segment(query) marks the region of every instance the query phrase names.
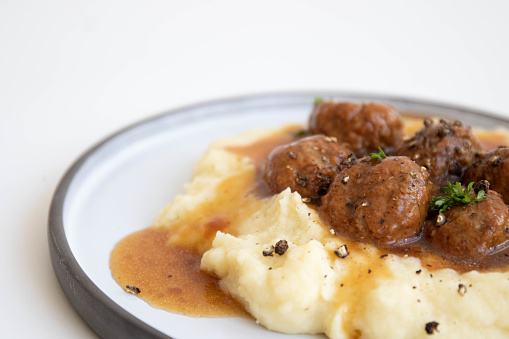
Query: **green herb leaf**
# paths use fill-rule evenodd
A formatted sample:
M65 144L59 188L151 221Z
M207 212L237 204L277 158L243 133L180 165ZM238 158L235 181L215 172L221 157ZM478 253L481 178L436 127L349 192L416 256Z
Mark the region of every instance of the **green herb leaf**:
M315 107L324 102L325 100L323 98L319 97L315 97L314 100L314 105Z
M456 205L464 204L465 205L476 202L486 199L485 190L480 190L475 198L471 197L470 193L474 186L474 182L469 183L465 190L461 185L461 183L457 182L453 185L448 181L448 187L444 187L443 189L446 195L447 196L442 196L432 199L431 206L430 205L431 210L436 210L440 212L444 212Z
M487 198L486 197L484 190L480 190L478 193L476 198L478 202L479 201Z
M435 204L437 206L441 206L445 204L446 202L446 198L444 197L438 197L437 199L436 197Z
M386 156L384 152L381 148L382 147L378 147L379 153L370 153L369 156L372 159L382 159L386 157Z
M302 129L292 134L293 138L300 138L306 136L307 133L306 130Z
M474 183L475 182L470 182L467 187L467 192L470 192L472 190Z

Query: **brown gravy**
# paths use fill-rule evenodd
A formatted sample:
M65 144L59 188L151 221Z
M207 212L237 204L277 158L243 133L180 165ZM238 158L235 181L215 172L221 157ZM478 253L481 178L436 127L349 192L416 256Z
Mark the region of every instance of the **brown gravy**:
M451 268L458 272L462 273L474 270L483 271L492 271L509 266L509 247L499 252L486 256L479 260L463 260L447 256L448 255L441 255L426 242L423 237L415 242L399 248L392 248L386 252L402 256L406 255L418 258L421 260L422 266L426 267L430 271L447 268Z
M194 251L181 247L167 245L169 235L166 231L149 228L129 235L118 243L111 254L110 265L114 279L127 292L135 294L154 307L164 309L171 312L192 316L218 317L250 317L240 303L219 288L219 278L200 270L201 255Z
M261 166L270 151L277 146L290 142L295 138L291 135L299 129L293 126L274 136L263 140L255 144L240 148L232 147L228 150L242 157L247 156L253 157L256 164L256 172L231 177L219 184L217 190L219 199L211 202L204 203L185 219L178 223L185 226L183 235L173 240L170 233L163 229L149 228L132 234L123 239L115 246L110 259L110 267L113 277L125 291L135 294L154 307L163 309L171 312L200 317L250 317L239 302L221 290L218 277L200 271L200 263L203 252L210 247L217 230L236 235L236 221L255 207L252 199L239 199L237 198L255 192L259 195L268 196L270 192L261 179L260 173Z
M259 141L253 144L240 147L238 146L227 147L226 150L239 156L240 157L248 157L255 166L256 170L256 180L251 184L252 186L248 193L260 198L265 198L271 196L273 193L263 179L263 166L268 156L274 148L290 143L298 139L297 135L302 131L302 126L298 125L290 125L277 134Z
M237 199L242 196L263 198L272 195L262 177L263 173L262 169L266 158L273 148L296 140L295 135L301 127L292 126L277 135L243 147L230 147L226 149L240 157L250 157L256 168L255 173L225 180L218 189L220 200L200 206L192 216L181 223L192 226L185 234L176 241L169 241L171 235L165 230L150 228L130 235L117 244L111 255L110 264L113 277L123 289L138 296L153 306L172 312L193 316L218 317L250 317L240 303L220 289L219 280L216 276L200 271L200 260L205 248L209 248L216 231L221 230L235 235L236 220L243 214L237 212L247 208L252 199ZM412 256L421 259L423 265L432 270L444 268L452 268L460 272L474 270L490 270L509 265L509 249L490 256L482 262L457 262L437 254L423 241L419 241L397 249L388 250L387 253ZM507 134L500 132L481 132L476 133L485 149L490 150L502 145L509 145ZM364 281L363 274L376 273L377 263L372 263L350 282L341 283L341 287L347 289ZM423 121L418 118L406 117L413 122L407 130L407 134L413 134L416 129L415 121ZM342 293L346 295L358 293L360 289L356 288L349 293Z

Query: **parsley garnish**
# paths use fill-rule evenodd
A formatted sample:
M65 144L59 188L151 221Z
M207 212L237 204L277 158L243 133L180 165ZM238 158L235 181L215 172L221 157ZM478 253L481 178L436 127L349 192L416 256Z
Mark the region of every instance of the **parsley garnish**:
M456 205L464 204L465 205L476 202L486 199L485 192L484 190L480 190L475 198L470 197L470 193L473 188L474 182L471 182L465 191L458 181L454 186L448 181L448 187L444 187L444 191L447 196L442 196L434 198L432 200L430 208L433 210L437 210L440 212L444 212Z
M323 98L319 97L315 97L314 100L314 105L315 107L324 102L325 100Z
M296 138L300 138L306 135L307 134L306 130L302 129L292 134L293 137Z
M380 160L386 157L385 153L384 152L381 147L378 147L379 153L370 153L369 156L372 159L380 159Z

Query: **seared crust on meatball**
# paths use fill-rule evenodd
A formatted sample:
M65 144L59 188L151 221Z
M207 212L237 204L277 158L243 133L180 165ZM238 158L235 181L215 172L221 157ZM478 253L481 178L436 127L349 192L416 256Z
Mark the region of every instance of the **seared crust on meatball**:
M302 197L317 200L326 193L330 185L339 171L339 167L344 160L347 159L351 151L343 144L338 144L335 138L322 135L314 135L292 143L275 148L269 155L268 160L265 165L264 175L264 179L273 192L278 193L289 187L293 193L297 191Z
M490 184L490 188L501 194L503 199L506 204L509 204L509 148L505 147L501 147L489 152L467 169L463 178L463 183L476 182L480 180L487 180Z
M367 157L355 163L352 167L343 169L335 179L328 192L321 200L320 216L338 233L356 241L371 242L383 247L397 246L417 240L421 233L423 223L426 217L429 204L431 183L427 180L428 176L426 169L422 168L407 157L387 157L382 160Z
M339 142L346 142L357 157L361 157L375 150L380 146L388 154L392 154L398 146L402 143L404 134L403 129L403 124L400 116L396 109L390 105L381 103L365 103L337 102L329 101L317 105L310 116L309 125L310 132L314 134L322 134L336 137Z
M506 247L509 243L509 211L501 197L496 191L488 190L486 195L486 199L471 204L456 206L446 212L440 217L443 220L433 223L426 223L425 232L425 238L432 246L444 253L459 259L477 259L493 253ZM444 218L446 222L442 224Z
M407 156L414 160L419 165L426 167L430 175L429 180L439 187L446 186L448 181L452 183L460 181L466 168L476 161L482 155L482 148L479 140L473 133L470 127L464 126L458 121L451 123L445 120L441 119L439 123L435 123L430 119L424 120L424 127L419 130L414 137L405 141L401 147L396 151L396 155L401 156Z

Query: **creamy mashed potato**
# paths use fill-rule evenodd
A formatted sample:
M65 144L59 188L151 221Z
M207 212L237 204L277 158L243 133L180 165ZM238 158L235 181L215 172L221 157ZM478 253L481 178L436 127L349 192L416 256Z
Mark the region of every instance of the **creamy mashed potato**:
M446 338L505 338L509 336L509 272L480 273L476 271L461 274L451 269L429 270L418 258L392 254L367 244L358 244L333 234L322 223L314 207L303 202L299 194L286 190L270 198L262 199L246 194L256 175L256 168L250 159L228 151L229 147L247 145L273 134L274 129L247 133L238 137L215 142L195 167L192 181L186 187L185 193L166 208L154 222L154 226L169 228L173 235L171 241L193 244L203 254L201 268L218 276L221 280L221 287L237 298L260 324L271 330L287 333L324 333L331 338L427 338L431 335ZM212 203L226 193L227 200L237 201L236 210L229 218L230 233L217 231L212 243L195 244L189 235L189 220L197 220L207 204ZM287 240L288 248L284 254L264 255L264 251L281 240ZM237 184L232 191L225 192L221 185L229 180ZM346 244L348 257L340 257L334 252ZM208 231L205 227L192 229L197 239ZM223 210L219 207L219 214L224 213L228 205ZM237 182L234 178L248 178Z

